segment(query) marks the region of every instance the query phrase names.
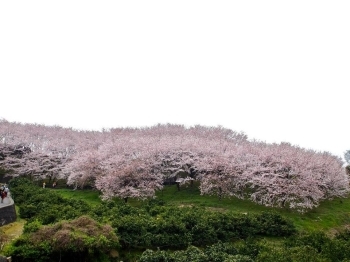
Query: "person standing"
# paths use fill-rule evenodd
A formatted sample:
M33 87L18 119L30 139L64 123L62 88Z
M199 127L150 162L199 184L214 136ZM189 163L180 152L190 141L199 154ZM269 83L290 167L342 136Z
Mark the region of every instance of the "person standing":
M4 194L6 194L4 190L1 190L1 203L3 203L3 199L7 196Z

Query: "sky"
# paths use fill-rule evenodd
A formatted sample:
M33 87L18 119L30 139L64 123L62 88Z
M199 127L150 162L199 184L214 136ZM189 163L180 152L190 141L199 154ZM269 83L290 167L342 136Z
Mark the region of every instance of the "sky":
M89 130L116 127L143 127L163 123L212 126L220 126L248 134L249 139L256 139L270 143L282 141L317 151L327 151L340 157L350 146L349 106L350 102L350 1L297 0L289 1L272 0L230 1L183 0L171 1L93 1L85 0L33 1L0 1L0 118L13 122L45 124Z

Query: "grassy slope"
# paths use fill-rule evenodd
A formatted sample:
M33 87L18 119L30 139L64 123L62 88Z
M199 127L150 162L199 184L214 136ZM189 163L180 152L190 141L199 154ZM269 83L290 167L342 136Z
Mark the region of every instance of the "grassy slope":
M64 189L51 189L58 193L65 198L71 198L84 200L91 204L93 206L97 205L97 204L101 203L101 200L99 196L100 195L98 191L94 190L82 190Z
M237 212L247 213L252 212L254 213L269 210L274 210L291 219L299 230L332 230L350 225L350 197L325 201L317 208L310 211L304 214L297 213L297 212L279 208L270 208L258 205L250 201L233 198L230 199L226 198L220 200L215 196L201 196L198 187L183 187L179 192L175 186L165 186L163 190L157 192L157 198L165 200L167 204L182 205L200 205L214 210L221 211L229 210ZM79 199L83 199L94 205L100 203L99 193L97 191L87 190L55 189L55 191L65 197L69 198L73 197ZM130 199L129 204L136 206L142 205L142 201Z

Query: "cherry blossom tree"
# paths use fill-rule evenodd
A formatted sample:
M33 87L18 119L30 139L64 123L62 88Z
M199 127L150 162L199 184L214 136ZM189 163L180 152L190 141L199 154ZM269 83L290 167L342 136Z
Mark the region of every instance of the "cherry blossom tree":
M20 176L25 176L29 178L34 180L41 179L48 179L50 181L59 177L62 170L65 164L65 159L54 155L48 155L31 151L28 147L22 146L0 146L0 167L5 170L6 170L8 175L13 177Z
M200 177L201 181L200 188L202 194L216 194L220 199L223 197L236 197L249 199L260 204L270 206L287 207L301 211L317 206L322 200L340 196L345 196L349 190L347 177L342 167L342 163L340 159L325 152L321 153L310 150L305 150L287 143L277 144L270 144L255 142L251 142L234 147L220 155L214 154L210 155L206 155L207 160L201 161L205 166L201 168L204 172Z
M68 184L84 186L88 183L100 190L105 198L120 197L126 199L133 197L142 199L154 196L156 190L168 182L177 183L179 190L181 184L199 180L201 194L217 195L219 199L226 197L237 197L251 200L262 205L293 208L302 211L317 206L322 200L345 195L349 192L349 182L344 170L341 159L326 152L318 152L301 148L287 143L269 144L257 141L248 141L246 135L221 127L208 127L200 126L188 127L170 124L139 128L118 128L101 131L103 132L77 130L39 125L12 123L0 119L0 144L6 152L10 146L13 150L26 149L22 154L0 153L0 167L6 168L16 175L27 175L35 177L50 176L66 177Z
M95 179L102 173L101 165L101 161L97 150L87 150L80 153L77 153L73 159L65 166L64 171L67 175L67 185L73 185L76 190L79 185L82 189L87 184L94 186Z
M123 198L126 203L129 198L145 199L155 197L155 190L160 190L163 186L163 179L162 174L155 174L150 171L150 166L145 159L131 159L131 160L121 164L118 169L111 168L103 175L96 178L96 188L103 193L102 199L110 199L114 197Z
M43 125L31 124L12 123L5 120L0 120L0 145L10 147L13 152L1 161L0 165L9 172L6 174L12 176L25 175L35 179L54 179L63 178L67 175L63 170L67 171L66 164L70 162L80 152L96 148L102 143L103 137L103 133L97 132L77 131L70 128L63 128L58 126L48 127ZM16 152L24 147L26 150L25 154L16 154Z

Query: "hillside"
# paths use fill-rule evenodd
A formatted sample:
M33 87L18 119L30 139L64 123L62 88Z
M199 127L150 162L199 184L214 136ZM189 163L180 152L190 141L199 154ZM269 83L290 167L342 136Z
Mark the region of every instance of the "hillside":
M5 255L11 255L15 261L37 257L39 253L42 261L55 261L61 259L65 261L74 261L80 257L97 261L130 261L150 262L161 256L175 262L194 261L212 261L214 255L218 261L273 262L278 255L289 261L343 261L350 256L346 251L333 256L335 251L348 245L348 231L350 198L335 199L322 202L320 206L304 214L285 208L270 208L255 204L250 201L233 198L224 198L220 200L217 196L201 196L198 187L181 187L179 191L176 185L165 186L162 190L157 192L156 199L144 201L132 199L126 203L120 199L109 201L101 201L99 192L95 190L83 190L42 188L25 180L15 180L10 183L19 209L19 216L27 221L24 227L24 234L4 248ZM98 231L108 229L113 235L105 235L105 249L98 251L99 243L96 238ZM81 241L89 249L76 249L77 241ZM56 240L66 244L58 246L54 245ZM85 228L91 228L92 236Z

